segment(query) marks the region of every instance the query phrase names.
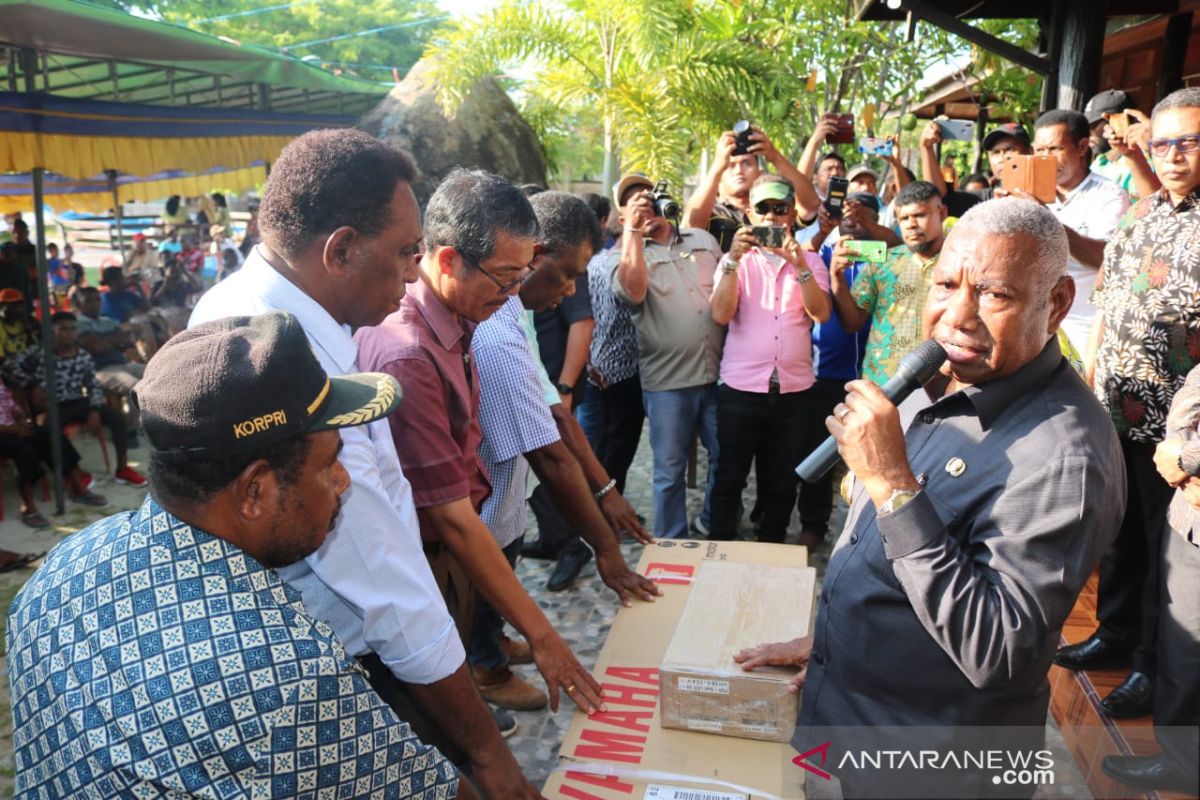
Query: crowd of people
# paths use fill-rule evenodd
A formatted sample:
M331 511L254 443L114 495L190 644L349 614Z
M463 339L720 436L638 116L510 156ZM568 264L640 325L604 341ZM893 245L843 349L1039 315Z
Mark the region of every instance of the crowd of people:
M128 449L139 447L137 409L129 401L129 394L157 349L185 327L192 306L207 287L237 270L258 238L253 216L240 245L232 244L230 210L222 193L196 198L192 212L178 195L165 201L160 227L135 233L123 258L102 261L98 285L90 285L86 268L74 259L73 245L44 244L57 376L57 403L61 422L69 432L81 427L99 436L103 427L109 431L115 456L114 480L124 485L145 486L146 478L128 464ZM41 327L38 323L38 253L25 220L17 213L8 216L0 250L0 379L0 456L16 464L21 520L32 529L51 525L37 505L33 491L52 466ZM79 466L79 455L66 437L60 437L66 493L73 502L100 507L107 499L91 490L91 475ZM0 569L20 567L29 560L20 553L0 552Z
M1154 714L1163 753L1105 760L1108 773L1134 788L1195 790L1200 696L1197 687L1200 473L1195 386L1200 369L1200 89L1182 89L1143 115L1118 91L1099 94L1084 112L1048 111L1033 126L1001 125L983 140L992 172L949 183L938 158L936 121L920 136L921 181L891 151L889 180L825 147L835 122L823 117L795 165L761 131L721 136L712 168L683 204L643 173L623 175L607 198L522 187L482 170L454 169L421 210L412 189L418 169L408 156L356 130L315 131L291 142L273 165L255 223L262 243L242 251L227 242L228 220L210 222L223 279L198 298L184 332L165 338L145 360L122 325L146 306L124 270L105 276L105 294L81 286L53 320L64 418L109 425L116 444L130 429L121 396L149 440L149 494L140 509L101 520L57 547L12 604L8 634L18 792L34 795L204 793L283 796L328 790L352 797L403 784L402 797L539 797L501 738L517 725L509 710L557 709L563 697L588 714L606 713L605 694L513 572L518 556L556 560L547 589L567 589L590 560L621 603L652 602L660 589L626 565L619 539L738 538L745 517L761 542L786 542L794 508L802 546L822 544L834 505L833 476L801 483L794 466L831 434L849 470L839 488L850 509L821 586L813 637L739 652L743 668L794 664L803 701L794 745L803 752L813 729L926 725L942 731L924 746L954 746L964 725L989 729L979 743L1040 748L1049 699L1048 668L1132 667L1101 707L1111 717ZM37 402L40 351L8 338L34 335L19 288L1 308L6 382L33 404L15 403L11 428L26 430ZM880 390L904 355L929 338L948 355L939 375L896 407ZM1056 170L1053 202L998 184L1007 160L1021 154L1053 156ZM651 525L622 494L646 422L654 472ZM1059 650L1063 622L1099 565L1098 632ZM703 509L689 521L685 472L697 440L708 454ZM840 774L845 797L887 796L879 774ZM946 777L964 796L992 796L999 788L970 773ZM153 270L142 239L130 258L139 276ZM526 502L537 518L538 538L524 543ZM510 669L532 662L547 692ZM73 461L71 490L88 491Z

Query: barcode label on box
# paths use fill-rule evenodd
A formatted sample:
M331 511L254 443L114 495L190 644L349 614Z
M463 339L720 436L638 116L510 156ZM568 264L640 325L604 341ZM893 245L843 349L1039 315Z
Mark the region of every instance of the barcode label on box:
M692 730L720 733L723 729L722 723L716 720L696 719L692 718L687 720L687 727Z
M688 677L679 677L678 682L679 690L685 692L726 695L730 694L730 682L726 680L692 678Z
M655 784L650 784L647 789L642 800L747 800L747 795L722 792L718 792Z
M743 730L750 732L755 732L765 734L775 733L778 729L775 724L760 722L753 722L743 721L742 726Z

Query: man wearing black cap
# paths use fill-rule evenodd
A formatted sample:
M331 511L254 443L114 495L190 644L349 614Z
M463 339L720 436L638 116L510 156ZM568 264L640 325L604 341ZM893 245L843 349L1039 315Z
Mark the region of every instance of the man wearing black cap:
M1095 156L1090 165L1091 170L1113 181L1135 200L1139 195L1133 182L1133 175L1129 159L1120 152L1113 150L1109 141L1103 134L1110 128L1109 117L1119 114L1124 114L1126 110L1134 108L1134 104L1127 94L1120 90L1110 89L1094 95L1087 103L1083 111L1091 131L1090 145Z
M135 395L152 449L152 490L140 508L101 520L57 546L12 603L7 644L14 725L17 793L22 796L146 796L167 793L194 796L292 797L302 793L361 796L364 787L387 788L403 797L446 797L459 784L454 769L438 751L421 743L376 695L335 634L307 613L297 592L274 571L319 550L335 523L350 478L339 460L339 429L384 417L398 405L401 393L390 376L360 373L331 379L319 365L295 316L274 313L206 323L171 339L150 363ZM457 797L477 796L464 781Z
M959 217L979 201L979 197L969 192L957 191L955 187L946 183L937 160L937 146L942 140L941 130L936 120L931 120L922 133L920 141L924 179L938 187L951 217ZM1002 165L1010 156L1032 154L1031 139L1023 127L1016 123L1004 123L991 131L983 138L982 147L988 158L993 185L997 184ZM983 193L983 199L991 199L991 189Z

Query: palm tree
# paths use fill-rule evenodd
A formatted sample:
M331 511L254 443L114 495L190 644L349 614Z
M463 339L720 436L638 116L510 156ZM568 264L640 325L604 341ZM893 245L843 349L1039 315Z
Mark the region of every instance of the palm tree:
M546 107L561 109L563 116L586 111L598 115L604 146L603 186L610 186L616 177L618 155L626 168L679 182L689 167L689 154L700 136L706 142L745 113L745 99L755 95L759 82L775 68L765 52L737 41L723 13L682 0L570 0L562 6L508 0L478 18L453 22L436 33L426 54L434 63L441 105L451 114L478 79L497 74L511 64L526 64L537 71L521 88L545 112Z

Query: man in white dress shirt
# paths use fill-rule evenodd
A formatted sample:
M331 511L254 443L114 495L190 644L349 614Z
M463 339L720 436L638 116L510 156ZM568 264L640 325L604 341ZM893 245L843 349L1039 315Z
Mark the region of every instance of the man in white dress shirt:
M1130 204L1128 196L1116 183L1090 170L1090 128L1084 115L1072 110L1051 110L1042 115L1036 120L1033 147L1034 155L1053 156L1056 161L1056 199L1046 206L1064 227L1068 237L1070 259L1068 270L1076 285L1075 301L1061 327L1077 350L1082 354L1089 346L1089 336L1095 312L1091 297L1103 258L1104 248ZM1037 199L1022 192L1012 192L1016 196L1030 200ZM1005 194L1004 190L997 190L997 197Z
M541 796L524 778L472 682L462 644L424 556L410 486L401 471L387 421L344 430L341 460L352 478L337 527L317 552L279 574L302 593L306 608L315 617L327 621L354 657L376 657L400 682L400 692L384 692L384 699L420 733L439 728L447 738L437 742L440 750L470 773L488 797L529 798ZM357 347L351 335L355 328L376 325L399 307L407 283L417 279L422 230L419 210L411 186L417 171L408 156L357 130L340 129L311 132L291 142L272 166L259 214L262 243L253 250L241 270L209 291L194 310L190 325L222 317L285 309L298 317L323 368L334 376L356 371Z

